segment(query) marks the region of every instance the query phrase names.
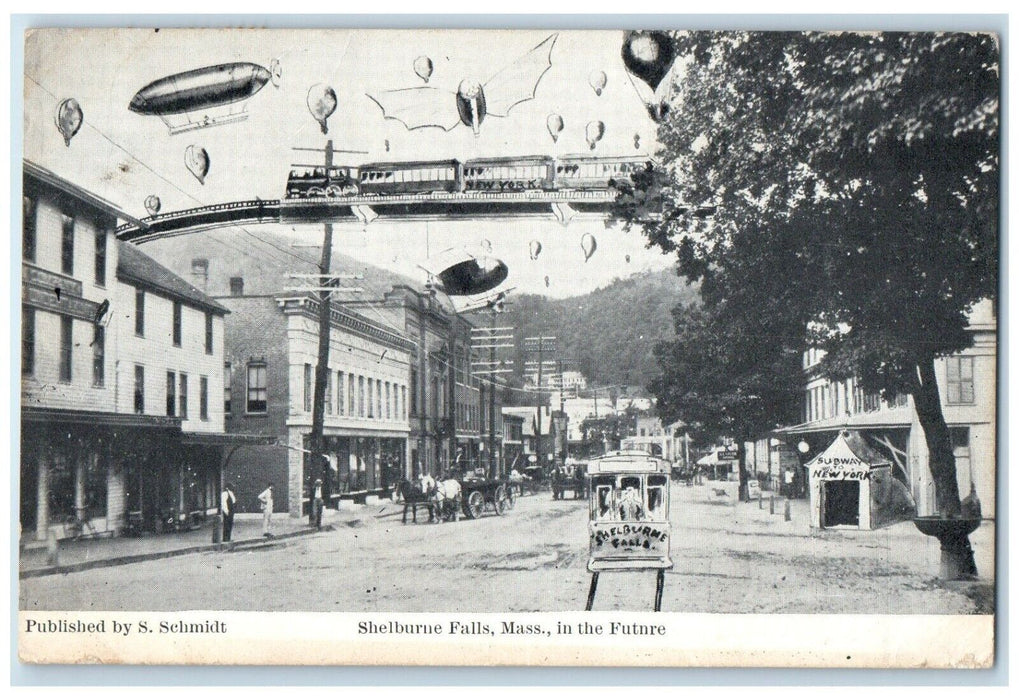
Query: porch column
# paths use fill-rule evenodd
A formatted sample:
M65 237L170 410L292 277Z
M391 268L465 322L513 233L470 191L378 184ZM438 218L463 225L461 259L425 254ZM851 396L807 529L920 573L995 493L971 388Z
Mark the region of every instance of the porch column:
M37 467L38 473L37 484L36 540L46 541L49 524L48 503L49 485L49 450L44 448L38 451L38 458Z
M85 489L86 461L92 458L93 454L82 454L78 451L74 456L75 461L74 470L75 475L74 494L74 500L75 516L76 520L81 521L85 520Z

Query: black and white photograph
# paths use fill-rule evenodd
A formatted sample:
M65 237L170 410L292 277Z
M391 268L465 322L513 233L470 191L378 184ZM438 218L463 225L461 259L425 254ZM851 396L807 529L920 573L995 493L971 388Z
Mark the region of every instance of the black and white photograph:
M998 474L1001 38L994 30L859 31L690 29L679 22L660 28L443 29L47 27L24 32L21 174L11 184L21 203L21 238L11 235L12 259L21 261L20 305L12 301L12 335L20 325L20 430L12 446L19 656L24 663L590 665L990 668L995 660Z

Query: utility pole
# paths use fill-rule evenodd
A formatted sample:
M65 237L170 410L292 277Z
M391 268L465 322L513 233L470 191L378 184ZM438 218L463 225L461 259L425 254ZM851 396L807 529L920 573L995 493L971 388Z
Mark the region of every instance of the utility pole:
M488 471L490 478L494 479L499 477L499 465L495 455L495 436L496 422L495 407L496 375L512 373L512 360L496 360L496 348L513 348L512 336L513 327L498 327L494 324L501 307L493 305L491 309L492 314L489 328L472 328L472 349L489 349L488 361L477 361L472 364L481 368L474 371L474 375L487 375L488 411ZM481 424L480 432L483 437L485 426ZM484 407L480 410L483 416Z
M545 351L555 352L555 336L542 336L524 337L525 351L531 353L537 352L537 390L536 395L537 423L536 448L538 453L539 465L544 463L542 421L541 413L543 405L542 392L542 380L545 361L543 355ZM528 361L527 364L533 366L533 362Z

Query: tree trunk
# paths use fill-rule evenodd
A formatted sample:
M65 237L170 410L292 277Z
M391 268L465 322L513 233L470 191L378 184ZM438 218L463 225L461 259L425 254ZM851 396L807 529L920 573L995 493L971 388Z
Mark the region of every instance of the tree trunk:
M929 457L929 469L935 485L937 516L944 519L957 519L961 517L961 503L959 495L955 461L950 434L944 415L934 367L934 357L927 357L918 364L918 385L913 397L919 421L924 431ZM941 569L942 577L951 579L974 577L977 573L968 534L962 528L945 529L938 537L941 547L942 562Z
M738 442L738 457L739 479L738 496L740 501L745 502L750 502L748 481L749 482L748 472L746 466L746 443L742 438Z

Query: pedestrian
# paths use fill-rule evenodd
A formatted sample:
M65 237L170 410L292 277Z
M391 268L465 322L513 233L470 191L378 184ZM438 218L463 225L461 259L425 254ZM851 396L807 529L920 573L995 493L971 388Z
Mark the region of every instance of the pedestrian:
M227 542L231 540L232 528L233 526L236 498L233 492L234 487L231 482L227 482L221 494L221 508L223 516L223 541Z
M263 515L263 537L270 538L273 536L271 532L271 518L273 510L273 502L272 483L270 482L267 487L257 498L261 504Z
M323 483L321 477L315 480L312 497L312 521L316 528L320 530L321 526L324 505L323 496Z

